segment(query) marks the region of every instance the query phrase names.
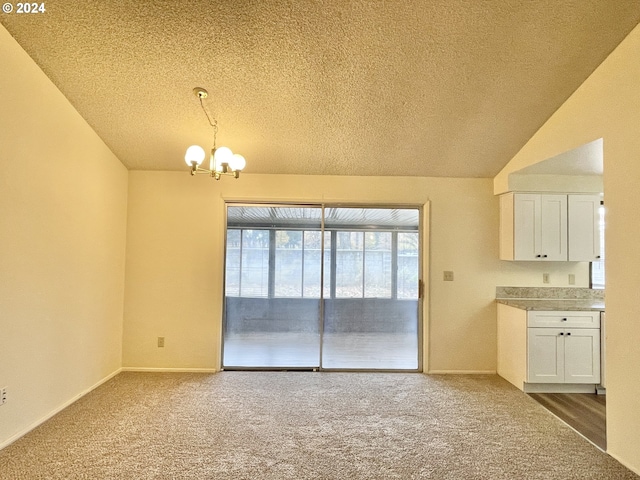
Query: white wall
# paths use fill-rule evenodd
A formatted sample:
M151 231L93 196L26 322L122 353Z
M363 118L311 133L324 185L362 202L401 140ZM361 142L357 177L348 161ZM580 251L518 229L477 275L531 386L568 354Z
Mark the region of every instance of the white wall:
M127 171L63 96L6 31L0 26L0 162L2 166L0 186L0 387L7 387L9 401L0 407L0 447L119 369L121 365L121 351L127 182Z
M636 472L640 473L640 327L640 304L637 299L640 286L640 189L637 184L640 177L640 25L629 35L590 77L532 138L495 179L494 190L497 194L508 189L509 173L602 137L604 148L604 191L607 209L606 252L607 370L607 436L608 452Z
M509 191L518 192L547 192L570 193L603 193L603 180L602 176L553 175L544 174L521 174L513 173L509 175Z
M185 167L185 172L130 172L123 366L130 368L218 369L220 365L220 345L224 243L224 199L254 201L361 202L373 204L430 204L430 230L429 241L431 270L430 301L426 309L431 317L425 328L429 358L425 365L431 371L452 371L493 372L496 368L496 307L494 302L496 285L542 285L542 272L551 272L552 285L568 285L568 273L575 273L579 287L588 285L588 264L522 264L498 260L498 199L492 195L492 180L486 179L409 178L244 175L238 180L225 178L217 182L207 177L191 177ZM454 270L455 282L443 282L443 270ZM159 349L155 343L158 336L166 336L166 346Z

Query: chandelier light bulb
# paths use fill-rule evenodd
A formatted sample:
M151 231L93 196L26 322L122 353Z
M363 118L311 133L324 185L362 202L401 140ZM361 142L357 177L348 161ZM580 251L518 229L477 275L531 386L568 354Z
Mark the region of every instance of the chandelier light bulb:
M215 150L213 161L214 159L215 171L222 171L222 165L225 164L229 165L231 159L233 155L232 151L226 147L220 147Z
M230 160L229 165L232 171L239 171L243 170L246 165L246 161L244 157L242 155L238 154L233 154Z
M187 148L185 155L185 163L191 167L194 161L198 167L203 161L205 157L205 152L203 148L197 145L193 145Z

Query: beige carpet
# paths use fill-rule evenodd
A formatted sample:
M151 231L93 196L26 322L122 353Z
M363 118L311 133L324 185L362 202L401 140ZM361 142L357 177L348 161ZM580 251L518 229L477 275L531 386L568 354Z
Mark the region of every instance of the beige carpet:
M429 376L415 374L279 372L226 372L214 375L189 374L122 373L4 450L0 451L0 479L474 479L626 479L639 478L563 424L533 400L497 376Z

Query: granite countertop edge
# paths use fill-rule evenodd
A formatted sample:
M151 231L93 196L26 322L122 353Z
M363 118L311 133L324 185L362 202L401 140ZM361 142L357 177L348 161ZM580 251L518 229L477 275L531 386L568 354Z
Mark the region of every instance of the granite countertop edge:
M525 310L552 311L605 311L605 306L603 300L593 299L516 299L510 298L508 299L496 299L496 302L502 304Z

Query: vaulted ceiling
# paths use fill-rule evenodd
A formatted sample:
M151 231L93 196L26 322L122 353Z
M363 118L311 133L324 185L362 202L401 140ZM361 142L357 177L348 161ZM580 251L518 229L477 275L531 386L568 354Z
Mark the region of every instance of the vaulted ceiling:
M640 3L636 0L435 0L431 1L387 0L54 0L45 2L46 13L0 14L0 21L129 169L160 170L187 170L182 157L187 146L196 143L210 149L213 131L192 90L203 86L209 93L203 104L219 124L218 143L246 156L248 173L450 176L455 177L493 177L640 21Z

